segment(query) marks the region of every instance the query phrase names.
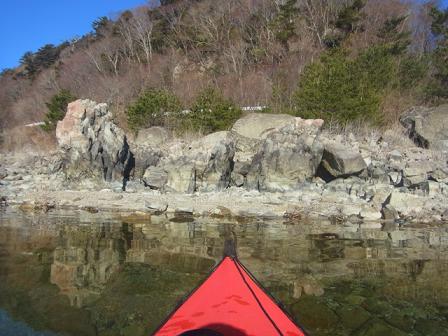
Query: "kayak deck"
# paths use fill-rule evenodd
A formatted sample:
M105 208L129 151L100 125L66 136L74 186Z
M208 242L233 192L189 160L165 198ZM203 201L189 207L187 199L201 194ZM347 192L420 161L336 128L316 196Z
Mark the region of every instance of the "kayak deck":
M258 336L282 335L289 336L301 336L306 335L258 284L255 279L243 265L235 257L225 256L203 283L191 293L189 297L175 310L155 333L156 336L192 335ZM210 330L211 333L192 332L199 330Z

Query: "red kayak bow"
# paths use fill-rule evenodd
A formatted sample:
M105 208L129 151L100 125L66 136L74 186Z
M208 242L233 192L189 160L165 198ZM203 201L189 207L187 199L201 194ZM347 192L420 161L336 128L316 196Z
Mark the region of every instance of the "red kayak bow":
M268 336L272 335L297 336L305 336L305 332L294 323L290 318L261 287L253 276L239 261L235 256L225 256L203 283L191 293L189 297L175 310L154 334L158 336L219 336Z

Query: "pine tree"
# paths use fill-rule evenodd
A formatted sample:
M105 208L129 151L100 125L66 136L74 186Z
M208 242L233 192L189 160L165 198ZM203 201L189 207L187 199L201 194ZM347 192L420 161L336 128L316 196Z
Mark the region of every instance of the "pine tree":
M363 15L361 12L365 5L365 2L362 0L355 0L352 4L343 8L340 12L336 21L335 26L346 34L354 32L362 27L359 23L363 17Z
M325 45L329 48L334 48L339 47L344 40L348 38L349 35L363 29L363 28L360 22L364 16L361 10L364 8L365 4L364 0L356 0L350 5L348 5L342 8L338 14L336 21L334 23L335 31L331 34L325 36L324 41Z
M46 103L48 110L45 117L45 123L42 127L45 131L50 132L56 128L57 121L62 120L65 116L68 103L69 103L77 99L69 90L62 89L59 93L54 95L50 100L50 101Z
M410 31L406 30L400 29L407 18L406 16L400 16L396 17L393 17L385 21L384 25L380 30L377 35L382 41L384 46L387 47L390 53L397 55L403 54L411 43L410 36L411 36Z
M431 30L435 37L436 45L432 59L432 65L434 69L434 80L429 87L428 90L429 95L436 98L440 98L444 99L448 98L448 9L442 10L432 7L430 14L432 18L432 23Z
M285 48L288 49L288 40L296 35L295 28L295 19L300 11L296 5L297 0L287 0L285 3L279 6L279 12L273 23L276 39L280 41Z

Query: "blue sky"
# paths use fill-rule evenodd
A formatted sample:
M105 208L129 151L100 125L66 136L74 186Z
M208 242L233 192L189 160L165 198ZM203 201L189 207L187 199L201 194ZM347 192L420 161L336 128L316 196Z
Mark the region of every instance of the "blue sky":
M0 11L2 15L0 22L0 69L15 67L23 54L27 51L35 51L40 47L48 43L58 44L72 37L84 35L91 30L91 23L100 16L112 16L123 10L135 7L145 3L145 0L0 0Z
M0 11L2 15L0 22L0 70L17 66L20 58L26 51L35 51L40 47L48 43L58 44L75 36L82 36L91 30L91 23L100 16L111 16L125 9L132 8L145 3L145 0L0 0ZM448 7L448 0L442 0L443 7Z

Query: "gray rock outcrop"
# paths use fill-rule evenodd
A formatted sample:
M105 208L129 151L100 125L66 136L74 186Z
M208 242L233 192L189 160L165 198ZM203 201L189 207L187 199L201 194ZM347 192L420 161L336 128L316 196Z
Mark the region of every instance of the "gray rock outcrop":
M234 168L232 174L232 185L241 187L245 182L245 178L248 173L253 159L262 141L272 132L294 123L295 117L290 115L282 114L251 113L236 121L230 131L230 138L234 141L235 145Z
M137 136L129 140L130 146L135 159L135 165L133 174L135 178L142 178L147 168L151 166L156 166L162 157L164 152L161 149L164 145L172 139L172 135L165 129L161 127L150 127L150 128L139 130Z
M444 104L433 108L419 107L414 107L404 114L400 119L402 125L407 128L410 136L418 146L426 148L448 150L448 104Z
M263 191L281 191L295 189L299 183L303 182L310 179L315 175L322 153L322 146L318 140L318 135L323 124L323 120L306 120L299 118L294 118L289 124L279 129L271 131L261 143L257 152L253 158L248 170L245 186L249 189L257 189Z
M144 183L151 188L166 191L189 193L197 191L212 191L221 190L229 186L230 182L230 176L233 165L233 158L235 151L233 142L229 137L227 132L216 132L208 135L200 139L187 144L183 143L173 143L165 155L158 164L147 168L143 177Z
M65 167L69 173L78 174L82 173L90 175L95 175L103 177L105 181L121 180L126 181L134 164L134 159L128 143L124 131L115 124L112 119L112 114L108 111L107 104L98 104L90 100L78 100L69 104L67 113L63 120L58 122L56 130L56 135L59 147L63 150L65 159Z

